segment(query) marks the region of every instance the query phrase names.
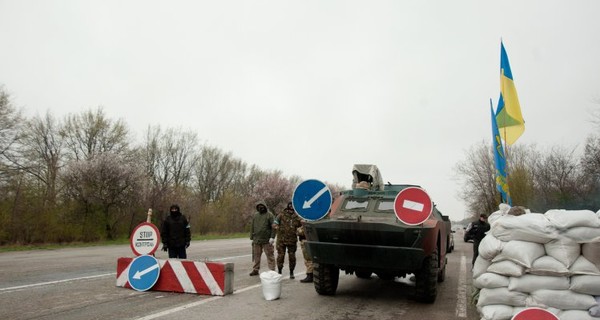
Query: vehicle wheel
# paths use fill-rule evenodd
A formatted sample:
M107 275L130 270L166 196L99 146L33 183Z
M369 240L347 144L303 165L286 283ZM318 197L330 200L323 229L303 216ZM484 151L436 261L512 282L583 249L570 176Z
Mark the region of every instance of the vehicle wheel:
M446 257L446 262L441 270L439 270L438 275L437 281L440 283L445 281L446 271L447 259Z
M315 289L319 295L334 295L337 289L338 284L339 280L339 269L333 265L313 263L313 280Z
M439 249L437 247L432 254L424 259L423 266L421 270L416 273L415 296L417 301L427 303L432 303L435 301L437 294L438 269L438 259L439 261L438 253Z
M360 278L361 279L370 279L372 274L371 272L361 271L356 271L355 273L356 277Z

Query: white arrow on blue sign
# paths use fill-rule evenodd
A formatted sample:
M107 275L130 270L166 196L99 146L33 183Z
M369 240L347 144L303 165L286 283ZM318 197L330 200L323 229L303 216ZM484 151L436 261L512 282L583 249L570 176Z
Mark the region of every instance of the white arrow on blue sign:
M130 264L128 274L128 281L132 288L138 291L146 291L153 287L160 275L160 266L158 260L152 256L146 255L142 255L135 258Z
M295 211L297 212L299 216L306 220L313 221L321 219L327 215L331 207L332 199L332 195L326 184L318 180L310 179L311 180L306 180L299 184L294 191L292 199L292 203Z

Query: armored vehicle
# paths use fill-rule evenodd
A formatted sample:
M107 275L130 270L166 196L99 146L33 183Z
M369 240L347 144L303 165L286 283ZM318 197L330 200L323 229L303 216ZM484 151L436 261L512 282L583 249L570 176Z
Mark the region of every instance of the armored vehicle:
M451 228L449 219L438 211L434 203L431 215L420 225L408 225L399 220L394 211L394 201L400 191L413 185L383 184L379 169L374 165L354 165L352 189L343 191L333 201L330 213L322 220L305 222L306 244L314 266L313 274L315 290L322 295L334 295L337 289L340 270L348 274L354 274L359 278L370 278L374 274L385 280L392 280L396 277L404 277L410 274L415 274L415 299L422 302L433 303L437 295L437 283L444 281Z

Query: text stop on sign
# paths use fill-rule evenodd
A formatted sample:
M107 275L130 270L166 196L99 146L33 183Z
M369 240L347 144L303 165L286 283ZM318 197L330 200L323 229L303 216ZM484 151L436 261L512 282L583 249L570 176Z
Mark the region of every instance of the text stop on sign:
M394 210L396 215L399 220L408 225L417 225L422 223L428 219L432 211L432 207L433 207L431 199L424 189L417 187L407 187L399 192L394 201Z
M153 255L158 248L160 241L160 233L157 227L151 223L145 222L138 225L133 231L131 235L130 241L130 245L133 252L138 256L143 255Z

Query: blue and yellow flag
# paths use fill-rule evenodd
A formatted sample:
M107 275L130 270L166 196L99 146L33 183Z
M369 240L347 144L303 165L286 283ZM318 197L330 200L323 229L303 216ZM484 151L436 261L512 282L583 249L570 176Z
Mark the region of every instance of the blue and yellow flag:
M506 161L505 154L496 120L497 115L494 113L491 98L490 100L491 118L492 126L493 144L495 163L495 173L496 189L501 193L502 202L506 203L512 206L512 202L507 182ZM505 105L501 94L498 103L498 110Z
M523 133L525 129L524 120L522 115L517 93L514 83L508 57L502 42L501 43L501 60L500 73L501 99L503 99L504 103L501 108L500 103L496 115L497 125L503 139L507 145L512 145Z

